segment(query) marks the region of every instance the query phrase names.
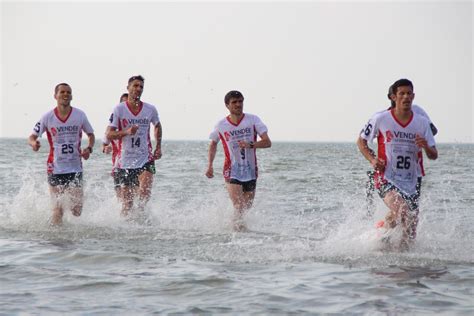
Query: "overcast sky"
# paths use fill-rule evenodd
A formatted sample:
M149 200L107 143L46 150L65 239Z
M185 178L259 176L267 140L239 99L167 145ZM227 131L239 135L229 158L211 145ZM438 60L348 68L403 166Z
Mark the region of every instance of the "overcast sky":
M245 95L244 111L258 115L268 125L270 138L275 141L354 141L370 115L390 105L386 96L389 85L399 78L411 79L415 86L415 102L425 109L440 131L436 138L438 142L474 142L473 81L473 5L471 1L363 2L354 1L258 2L130 2L14 2L2 1L1 6L1 88L0 137L27 137L42 114L54 107L53 88L59 82L68 82L73 88L73 105L85 111L99 138L103 135L111 111L126 88L127 78L140 73L145 77L145 88L142 99L156 106L162 120L164 140L206 140L215 123L227 114L223 99L226 92L235 88Z

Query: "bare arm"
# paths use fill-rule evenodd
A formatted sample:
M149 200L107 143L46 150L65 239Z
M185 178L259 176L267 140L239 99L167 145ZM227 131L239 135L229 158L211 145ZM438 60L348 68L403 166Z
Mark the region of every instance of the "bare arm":
M107 129L106 136L107 138L111 140L120 139L128 135L134 135L138 129L138 127L137 125L133 125L128 128L123 130L119 130L118 132L117 128L109 126Z
M81 156L86 160L88 159L91 153L91 147L92 149L95 143L95 137L94 133L89 133L87 134L88 138L88 146L82 151Z
M375 157L374 153L369 147L366 140L361 137L359 137L357 141L357 144L360 151L364 157L368 160L375 170L380 171L384 170L385 166L385 162Z
M272 144L270 139L267 133L265 131L260 137L261 139L253 144L245 141L239 141L239 148L270 148Z
M34 134L31 134L28 139L28 142L31 147L32 147L33 151L38 151L41 146L41 145L38 139L38 136Z
M160 122L158 122L155 126L154 131L154 135L156 142L156 148L154 154L154 159L160 159L162 155L161 149L162 133L162 127Z
M432 160L436 160L438 156L438 154L437 150L435 146L431 147L428 144L425 138L421 137L422 136L417 135L415 139L415 142L417 146L424 149L426 154L428 158Z
M213 171L213 162L215 158L217 149L217 142L211 140L208 151L208 167L206 172L206 176L209 178L211 178L214 176Z

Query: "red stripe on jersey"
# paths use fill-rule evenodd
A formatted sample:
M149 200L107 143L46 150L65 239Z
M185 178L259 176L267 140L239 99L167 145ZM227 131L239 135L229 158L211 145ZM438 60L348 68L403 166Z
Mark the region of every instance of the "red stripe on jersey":
M47 137L50 147L50 152L47 161L47 172L48 174L52 174L54 169L54 147L52 137L49 131L47 129L46 131Z
M224 164L223 173L225 179L229 179L230 178L231 166L231 159L228 147L224 137L220 132L219 134L219 138L221 139L223 146L225 156L225 160Z
M59 120L63 123L67 123L66 122L69 118L70 117L73 110L72 106L71 109L71 110L65 119L63 120L60 118L58 109L57 107L54 109L54 113L55 115L58 119Z
M227 116L226 118L228 122L234 126L238 126L244 118L245 116L245 114L243 114L241 118L237 123L238 124L234 124L230 119L230 116Z
M411 122L413 120L414 114L413 116L413 111L411 111L411 116L407 123L405 124L401 123L395 116L394 113L394 109L393 109L390 111L392 116L397 123L402 127L404 128L408 126Z
M423 161L423 154L421 150L418 153L418 160L421 171L421 176L423 176L424 178L425 175Z
M119 138L117 148L117 155L116 159L118 159L118 168L121 168L122 166L121 161L122 147L122 139L124 138ZM121 119L119 117L118 119L118 131L121 131L122 129Z
M113 140L111 140L112 152L112 164L115 165L115 163L119 150L118 146L117 141Z
M126 101L126 105L130 112L135 116L136 116L140 113L143 108L143 102L140 101L138 108L138 112L137 110L136 114L130 106L128 102L129 101Z
M384 161L384 165L386 166L387 162L386 149L385 144L385 140L383 135L379 130L379 133L377 137L378 151L378 156L377 158ZM375 179L375 188L379 189L381 185L382 184L386 182L386 181L384 177L384 171L376 171Z

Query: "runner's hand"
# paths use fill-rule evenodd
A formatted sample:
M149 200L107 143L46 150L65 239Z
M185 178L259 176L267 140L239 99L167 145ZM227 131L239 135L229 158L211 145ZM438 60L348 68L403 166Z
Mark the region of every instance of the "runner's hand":
M418 147L423 148L427 148L428 146L428 144L425 138L422 137L417 134L415 139L415 143Z
M30 143L31 147L32 147L33 151L38 151L40 149L41 145L39 141L40 140L35 140L34 143Z
M213 167L211 166L209 166L205 174L208 178L213 178L214 176L213 171Z
M138 125L132 125L128 130L129 135L135 135L139 127Z

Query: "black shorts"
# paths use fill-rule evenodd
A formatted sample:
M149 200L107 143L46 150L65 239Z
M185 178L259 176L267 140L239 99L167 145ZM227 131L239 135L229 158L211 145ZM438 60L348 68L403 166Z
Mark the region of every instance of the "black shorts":
M410 211L414 212L418 212L419 205L419 201L421 190L421 177L419 177L417 182L416 189L416 193L412 195L408 195L403 192L397 187L391 183L389 182L382 184L378 190L379 196L383 199L387 193L391 191L395 191L400 194L401 198L402 197L409 207Z
M243 192L252 192L256 190L256 180L252 180L243 182L235 179L231 179L227 181L228 183L241 185L242 187Z
M82 178L83 180L82 172L76 172L78 173L56 174L48 174L48 184L54 187L56 186L75 187L82 187Z
M142 172L147 171L153 174L156 173L154 161L149 161L144 165L140 168L132 169L117 169L114 173L114 183L116 187L127 186L139 186L139 182L138 177Z

